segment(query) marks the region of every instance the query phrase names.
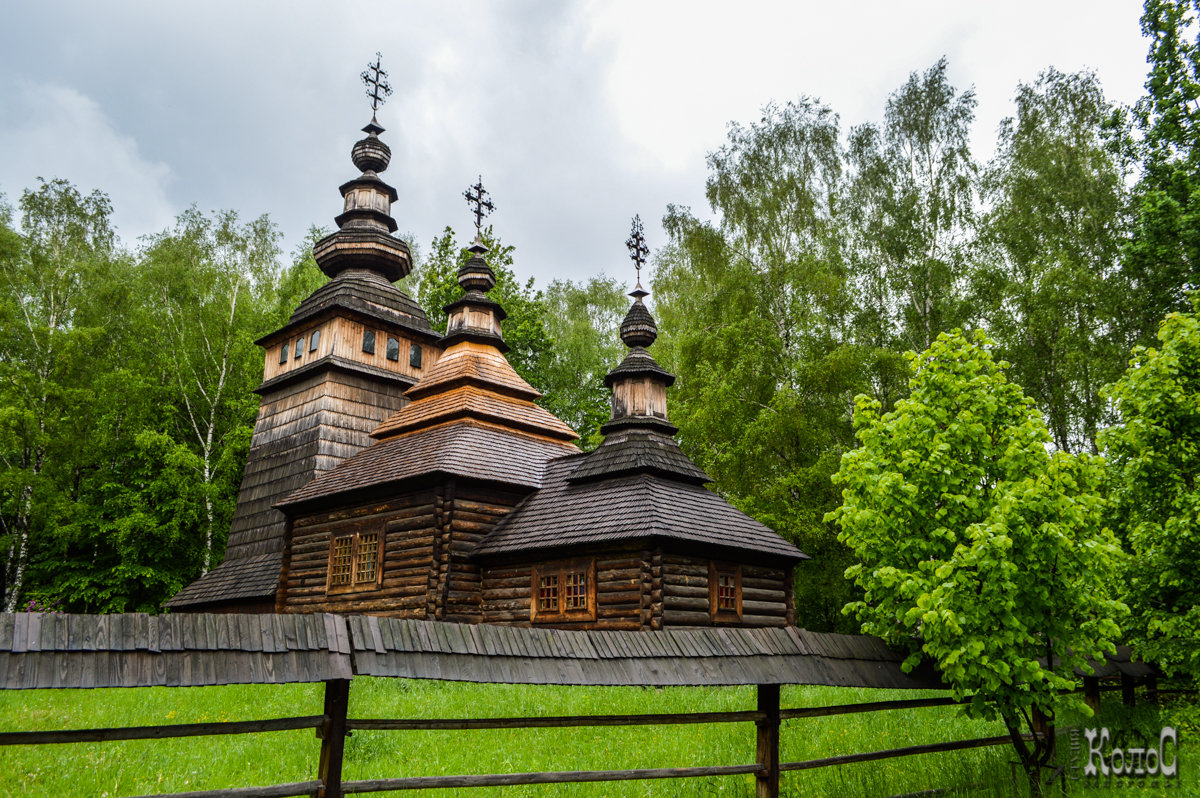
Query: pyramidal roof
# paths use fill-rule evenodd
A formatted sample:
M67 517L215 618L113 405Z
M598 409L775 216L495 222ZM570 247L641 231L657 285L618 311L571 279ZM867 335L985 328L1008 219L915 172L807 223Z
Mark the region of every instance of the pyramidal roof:
M601 427L606 439L591 453L556 459L548 465L540 489L504 518L473 552L476 557L543 555L582 546L647 540L670 541L688 549L731 554L737 557L791 564L809 557L774 531L729 504L722 497L703 486L712 480L682 451L673 437L677 429L667 420L666 389L676 378L656 363L647 350L657 338L657 326L642 299L648 295L639 284L631 294L634 302L621 326L621 338L629 349L627 357L604 378L613 392L611 420Z
M408 479L437 474L482 480L529 488L539 488L546 461L577 452L577 432L534 402L541 394L518 375L502 353L506 350L500 325L505 315L502 307L486 296L496 280L484 257L487 250L477 239L471 260L458 271L464 296L447 306L447 332L440 342L444 352L422 379L404 393L410 402L383 422L371 435L378 441L293 493L276 506L282 509L323 502L333 497L372 493Z

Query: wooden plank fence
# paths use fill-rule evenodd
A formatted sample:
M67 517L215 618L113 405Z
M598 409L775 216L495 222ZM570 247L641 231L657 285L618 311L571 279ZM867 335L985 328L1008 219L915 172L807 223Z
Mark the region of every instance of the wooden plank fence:
M100 729L0 732L0 745L34 745L238 734L313 728L320 743L315 779L303 782L169 794L174 798L260 798L294 796L329 798L379 791L754 775L758 797L778 796L781 773L922 754L1010 744L1008 736L943 742L857 753L799 762L779 762L781 728L783 721L857 713L956 705L951 697L925 698L821 707L781 708L781 683L938 688L928 676L902 674L898 655L874 639L806 633L801 630L678 630L671 632L571 632L476 626L323 615L303 616L65 616L34 619L0 615L0 686L10 688L314 682L324 682L323 714L261 720ZM350 732L602 727L752 722L755 728L755 762L738 765L404 777L349 781L342 779L345 741ZM412 719L348 717L349 695L354 674L522 683L711 685L757 684L757 709L736 712L536 717ZM229 656L232 667L191 667L190 656ZM483 663L499 663L489 677L480 678ZM780 677L772 681L759 680L773 666ZM153 639L157 651L138 646Z

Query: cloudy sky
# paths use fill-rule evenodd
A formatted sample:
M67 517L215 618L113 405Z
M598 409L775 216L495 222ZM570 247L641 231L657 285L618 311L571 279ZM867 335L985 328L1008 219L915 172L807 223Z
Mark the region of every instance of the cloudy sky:
M207 2L35 2L7 4L0 27L0 191L12 202L39 177L65 177L84 190L99 188L112 197L119 234L127 244L170 225L176 213L194 203L204 210L233 208L246 219L268 212L293 249L311 224L330 226L341 205L336 186L355 175L347 153L371 114L358 77L378 49L395 93L378 115L394 157L385 177L400 192L393 214L423 247L447 224L466 237L472 225L460 193L480 172L499 209L492 219L500 236L517 247L517 271L538 281L629 271L624 243L631 215L641 213L652 248L664 243L659 221L668 202L690 206L704 217L705 154L722 145L728 121L754 122L765 103L815 95L839 113L842 127L880 119L887 94L946 54L952 83L978 91L975 154L987 158L1018 82L1030 82L1045 68L1096 70L1110 100L1131 104L1143 91L1146 47L1138 28L1140 2L1092 0L782 2L515 0Z

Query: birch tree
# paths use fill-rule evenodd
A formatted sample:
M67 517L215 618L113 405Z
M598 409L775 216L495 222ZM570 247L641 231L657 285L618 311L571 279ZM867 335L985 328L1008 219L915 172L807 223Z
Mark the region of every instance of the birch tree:
M70 411L72 380L81 367L75 314L92 277L112 254L116 238L110 222L111 203L100 191L85 196L65 180L54 180L24 192L19 201L21 233L11 230L11 212L0 212L0 311L6 333L0 343L0 390L4 393L0 418L0 463L4 471L0 488L0 534L5 542L4 609L14 612L24 586L32 538L45 525L44 513L38 513L38 493L44 485L49 449L79 421Z
M214 565L215 544L227 517L231 497L221 495L215 488L215 471L233 432L253 422L256 403L252 390L261 376L261 352L252 342L270 326L270 294L278 274L279 233L265 216L243 225L232 210L205 215L193 207L179 216L173 229L150 238L142 255L146 292L159 317L157 325L162 337L156 348L163 380L173 388L177 400L175 441L184 442L195 454L195 470L203 490L202 574Z

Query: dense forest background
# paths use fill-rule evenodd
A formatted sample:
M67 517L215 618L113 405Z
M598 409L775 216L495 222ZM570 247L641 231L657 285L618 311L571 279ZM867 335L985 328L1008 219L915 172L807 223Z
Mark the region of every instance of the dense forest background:
M1146 95L1132 109L1109 104L1095 75L1047 70L1014 88L1015 114L998 129L995 157L981 163L969 147L976 103L973 91L949 85L945 59L915 72L891 94L877 121L845 127L835 111L812 97L767 106L755 123L731 123L726 144L708 157L707 195L715 222L673 205L661 219L670 243L653 257L652 301L661 334L653 354L679 378L668 400L681 445L715 480L714 489L812 554L796 581L801 624L811 629L858 630L840 609L855 596L843 573L851 557L825 516L842 501L830 478L854 443L854 396L866 393L887 410L906 395L910 368L903 352L926 350L941 331L959 327L987 331L1011 378L1034 398L1060 451L1097 453L1097 435L1116 420L1103 388L1122 377L1134 346L1151 344L1166 313L1189 310L1188 291L1200 287L1200 88L1194 2L1148 1L1142 23L1150 48ZM220 560L256 414L263 359L253 340L282 325L299 302L324 281L309 252L321 229L287 258L269 217L245 221L233 211L186 210L172 227L133 245L116 240L108 198L53 178L0 205L0 542L5 610L34 604L90 612L149 611ZM626 280L599 275L580 283L559 280L541 289L517 278L519 251L488 231L513 364L544 396L542 404L580 431L584 448L596 446L609 403L601 377L623 354L616 329L628 306ZM412 241L417 266L405 285L439 325L442 305L458 294L453 272L465 254L449 228L430 243Z

